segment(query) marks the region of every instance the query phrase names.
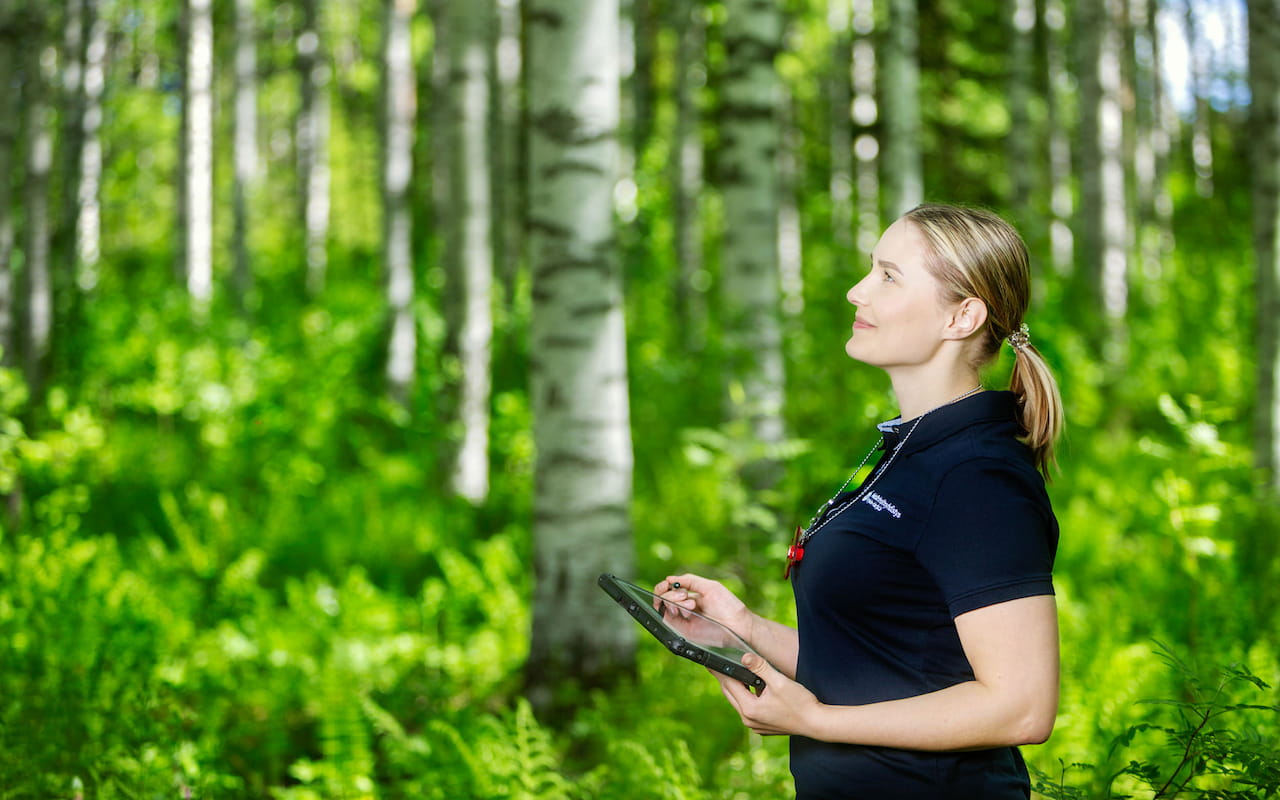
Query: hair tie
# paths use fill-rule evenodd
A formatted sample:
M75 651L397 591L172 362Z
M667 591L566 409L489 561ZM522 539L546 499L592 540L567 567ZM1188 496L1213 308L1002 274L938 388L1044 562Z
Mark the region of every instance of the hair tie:
M1021 351L1030 345L1029 328L1026 323L1021 323L1017 331L1010 334L1007 338L1008 343L1016 351Z

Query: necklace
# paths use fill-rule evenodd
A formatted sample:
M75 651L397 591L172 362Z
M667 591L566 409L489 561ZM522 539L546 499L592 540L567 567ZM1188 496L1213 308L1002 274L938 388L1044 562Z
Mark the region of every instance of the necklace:
M905 434L891 452L885 463L876 470L853 498L847 500L833 512L827 513L874 453L885 442L882 436L831 498L822 505L803 529L797 525L792 543L787 552L784 579L789 579L792 568L803 559L806 544L813 536L850 506L864 498L882 475L886 472L924 418L934 411L962 400L982 390L981 384L950 400L932 408L919 415Z

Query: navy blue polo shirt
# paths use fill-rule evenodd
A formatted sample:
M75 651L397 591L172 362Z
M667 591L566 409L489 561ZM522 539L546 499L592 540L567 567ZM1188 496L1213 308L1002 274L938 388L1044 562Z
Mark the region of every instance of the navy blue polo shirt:
M913 420L885 430L885 452L864 485L884 468L895 446L906 437L900 452L863 498L839 511L808 541L803 559L793 571L799 634L797 680L827 704L857 705L921 695L974 679L953 622L956 615L1012 599L1053 593L1051 575L1059 529L1029 447L1021 443L1014 395L1008 392L983 392L926 414L912 431ZM877 798L947 800L1029 797L1027 771L1017 748L938 753L828 743L792 736L791 765L799 798ZM858 496L860 489L842 493L832 510Z

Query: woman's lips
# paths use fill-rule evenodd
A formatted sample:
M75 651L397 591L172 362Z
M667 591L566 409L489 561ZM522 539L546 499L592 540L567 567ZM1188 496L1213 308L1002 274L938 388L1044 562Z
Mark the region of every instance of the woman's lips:
M854 330L865 329L869 329L875 327L861 320L855 320L853 327Z

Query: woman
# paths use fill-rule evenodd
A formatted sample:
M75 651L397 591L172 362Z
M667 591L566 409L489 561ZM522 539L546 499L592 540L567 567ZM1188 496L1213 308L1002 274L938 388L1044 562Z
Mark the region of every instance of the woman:
M888 227L872 254L871 271L847 293L857 312L846 354L887 371L902 415L882 425L879 462L859 487L845 492L851 478L803 529L789 553L787 568L796 595L798 630L759 617L718 582L694 574L671 575L654 588L657 594L730 624L768 661L746 657L768 686L758 697L737 681L718 675L725 695L752 731L791 735L791 765L799 798L1027 798L1030 782L1017 745L1046 741L1053 726L1058 700L1058 635L1051 572L1059 532L1040 474L1049 470L1063 417L1056 384L1022 324L1030 295L1028 253L1018 234L995 214L954 206L922 205ZM983 391L978 374L1007 340L1016 353L1010 392Z

